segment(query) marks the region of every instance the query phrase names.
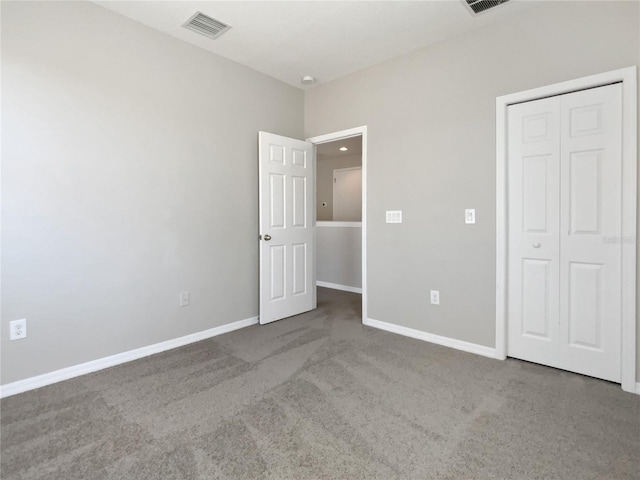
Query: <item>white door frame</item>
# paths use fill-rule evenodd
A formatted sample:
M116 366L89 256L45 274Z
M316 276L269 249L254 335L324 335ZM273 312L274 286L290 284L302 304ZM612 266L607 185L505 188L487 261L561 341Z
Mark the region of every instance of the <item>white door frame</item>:
M362 244L362 317L363 323L367 316L367 252L366 246L367 218L367 205L366 201L367 197L367 126L362 126L349 129L309 138L305 140L316 145L358 136L362 136L362 220L361 224Z
M623 390L640 394L640 384L636 385L636 261L637 236L636 223L637 199L637 93L636 66L617 70L499 97L496 100L496 358L505 360L507 351L508 222L507 201L508 188L507 169L507 109L509 105L606 85L622 81L622 239L622 324L621 347L621 382Z

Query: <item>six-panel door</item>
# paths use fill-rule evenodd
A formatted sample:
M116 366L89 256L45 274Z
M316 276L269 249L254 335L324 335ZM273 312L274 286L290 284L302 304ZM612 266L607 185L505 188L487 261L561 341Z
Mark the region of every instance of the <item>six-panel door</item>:
M311 143L263 132L259 132L260 218L260 322L264 324L316 308L314 229L314 149Z
M508 110L509 230L508 355L613 381L620 381L621 321L621 140L621 86L617 84L510 106Z

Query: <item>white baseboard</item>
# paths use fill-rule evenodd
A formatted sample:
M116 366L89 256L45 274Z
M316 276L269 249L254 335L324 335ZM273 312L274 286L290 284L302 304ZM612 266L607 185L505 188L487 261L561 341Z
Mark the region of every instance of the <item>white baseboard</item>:
M90 373L155 354L217 336L229 332L253 325L258 323L258 317L252 317L181 337L147 346L76 365L0 386L0 398L6 397Z
M373 319L368 318L363 321L365 325L390 332L436 344L487 357L496 358L496 352L495 348L488 347L455 339L437 335L414 329Z
M639 382L635 384L635 394L636 394L640 395L640 382Z
M327 288L362 294L362 288L343 285L333 283L329 282L320 281L316 281L316 286Z

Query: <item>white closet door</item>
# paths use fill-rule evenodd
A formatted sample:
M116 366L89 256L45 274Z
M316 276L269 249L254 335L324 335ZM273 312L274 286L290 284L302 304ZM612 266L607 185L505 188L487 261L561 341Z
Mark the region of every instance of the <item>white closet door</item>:
M621 86L617 84L511 106L508 111L509 199L509 258L508 355L612 381L620 382L621 319Z
M563 320L560 333L563 361L567 370L613 381L620 382L621 364L621 222L622 163L621 146L621 83L562 96L561 141L561 233L560 237L561 267L560 315Z
M508 355L523 359L562 368L559 349L559 281L560 261L559 254L560 140L560 109L558 96L547 99L510 106L508 111L509 199L509 256Z

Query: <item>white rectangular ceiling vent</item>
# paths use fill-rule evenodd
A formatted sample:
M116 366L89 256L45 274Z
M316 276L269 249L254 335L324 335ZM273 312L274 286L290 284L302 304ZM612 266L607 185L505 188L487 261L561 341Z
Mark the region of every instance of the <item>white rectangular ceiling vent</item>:
M182 26L195 32L213 39L215 39L219 37L232 27L220 21L206 15L201 12L197 12L190 18Z
M492 8L507 2L510 0L464 0L468 7L472 10L474 14L478 14Z

